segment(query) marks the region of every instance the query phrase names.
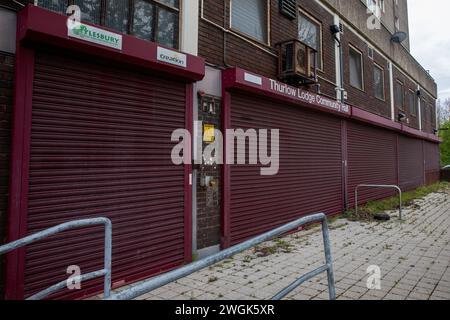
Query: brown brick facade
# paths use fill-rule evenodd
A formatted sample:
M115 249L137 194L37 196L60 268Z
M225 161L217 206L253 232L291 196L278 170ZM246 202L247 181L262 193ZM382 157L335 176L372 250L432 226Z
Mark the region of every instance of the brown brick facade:
M344 27L344 33L342 38L343 42L344 79L344 89L347 91L348 97L347 103L356 106L365 110L382 116L387 118L391 118L390 91L390 83L389 76L388 61L381 56L378 52L374 51L373 60L369 56L369 48L366 42L353 33L350 29ZM362 92L360 89L355 88L350 85L349 58L350 46L356 49L362 53L363 67L363 80L364 88ZM375 97L374 90L374 65L376 65L384 70L384 101Z
M199 55L206 58L207 62L221 67L228 66L237 66L267 77L276 79L278 75L278 53L276 43L298 38L298 19L290 20L280 14L278 1L270 0L270 30L269 35L270 45L253 41L236 31L227 34L224 42L224 33L221 28L229 29L230 1L204 0L204 18L219 26L216 26L200 18L199 31ZM299 2L299 8L307 14L322 22L322 40L323 70L319 72L320 82L320 92L331 97L336 97L335 62L334 40L329 30L329 26L333 24L333 16L320 6L313 2L304 0ZM309 89L317 93L317 88L313 86ZM223 5L227 3L225 10Z
M203 16L200 20L199 27L199 55L206 58L207 62L220 67L231 66L236 66L270 78L277 78L278 53L275 45L280 42L298 37L298 19L290 20L279 13L279 0L270 0L270 20L269 45L250 40L243 34L235 35L236 31L224 32L222 28L230 30L230 0L222 1L204 0ZM344 81L343 87L348 93L347 103L390 119L391 115L389 64L385 58L374 49L373 59L369 57L369 47L367 43L354 33L351 29L344 26L344 32L342 36L343 47ZM336 97L336 74L335 41L329 29L334 23L334 16L314 1L298 0L298 9L322 23L322 44L323 70L318 71L320 88L320 93L332 97ZM364 69L364 91L349 86L349 48L350 44L362 52ZM377 99L374 94L374 64L384 69L384 100ZM418 111L417 115L407 114L409 121L408 125L414 128L419 128ZM405 98L409 89L418 90L413 82L405 81ZM396 76L403 77L394 66L394 87ZM317 86L309 86L308 90L317 92ZM435 101L431 97L430 105L434 107ZM426 127L432 126L429 120Z
M9 169L9 163L11 131L11 117L13 88L14 66L14 58L12 55L0 52L0 243L6 243L6 225L7 209L8 191ZM4 256L0 256L0 300L3 296L3 290L4 272L3 268L4 264Z

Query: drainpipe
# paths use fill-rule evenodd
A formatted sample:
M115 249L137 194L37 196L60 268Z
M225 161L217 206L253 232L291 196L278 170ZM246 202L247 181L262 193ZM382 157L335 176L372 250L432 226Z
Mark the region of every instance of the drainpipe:
M336 75L337 89L336 87L337 93L337 99L341 101L342 102L344 102L344 87L343 89L344 81L344 77L343 54L342 41L341 36L341 32L334 34L334 38L336 42L336 46L335 50L336 54ZM338 15L334 15L334 23L336 26L340 26L340 19Z
M227 62L227 32L223 32L223 66L224 64L225 68L228 68L229 66ZM223 3L224 8L223 15L224 19L223 24L223 29L225 30L229 29L227 27L227 0L224 0Z
M420 95L418 98L417 96L418 102L418 112L419 126L419 130L421 131L423 130L422 121L422 113L421 100ZM418 85L417 88L418 91L420 91L420 85Z
M389 61L389 74L390 84L391 110L391 117L392 121L394 121L396 120L395 111L395 106L394 87L393 70L393 66L392 61Z

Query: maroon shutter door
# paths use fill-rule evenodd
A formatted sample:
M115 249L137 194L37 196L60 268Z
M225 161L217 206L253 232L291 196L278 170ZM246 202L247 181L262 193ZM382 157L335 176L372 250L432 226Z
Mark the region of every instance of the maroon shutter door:
M354 208L355 200L355 190L357 185L362 184L380 184L397 185L397 164L396 147L397 141L396 134L387 130L377 128L364 124L349 122L347 131L348 139L348 186L349 206ZM363 188L359 191L358 200L359 203L365 203L370 200L375 200L385 198L394 194L396 190L369 188Z
M426 180L426 184L431 184L439 182L440 178L440 154L439 145L435 143L425 141L424 144L425 166Z
M400 185L403 191L407 191L412 190L424 184L424 151L422 141L417 139L411 138L404 136L399 136L399 159L400 181Z
M230 243L234 244L305 215L320 212L334 214L342 211L342 164L341 141L341 120L304 110L300 107L296 107L270 101L257 97L234 93L231 99L231 129L280 129L280 166L278 174L274 176L260 176L260 166L246 166L234 165L230 167Z
M123 69L116 63L109 63L87 56L73 57L64 52L56 55L38 51L36 58L33 105L29 193L28 234L71 220L102 216L110 217L113 224L113 283L122 284L184 263L184 168L171 163L171 134L173 130L185 127L185 84L161 79L138 70ZM67 278L66 270L69 265L79 265L83 274L103 267L103 231L100 227L78 231L68 232L29 246L26 253L25 296ZM65 292L66 296L86 294L99 288L101 280L83 285L82 292Z

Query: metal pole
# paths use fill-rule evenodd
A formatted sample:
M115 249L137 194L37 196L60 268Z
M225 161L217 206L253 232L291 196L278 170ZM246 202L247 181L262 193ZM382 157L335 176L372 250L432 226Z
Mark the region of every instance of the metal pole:
M107 220L105 226L105 237L104 260L104 268L106 272L104 276L104 298L108 298L111 294L112 260L112 224L110 220Z
M335 300L336 298L335 287L334 277L333 264L330 243L329 232L327 220L325 219L322 223L322 228L324 247L325 257L327 268L328 286L329 292L329 296L330 300Z
M402 220L402 191L400 187L395 185L379 185L365 184L361 184L355 187L355 214L359 213L358 212L358 190L360 187L375 188L392 188L398 190L399 194L399 219Z
M112 250L112 224L109 218L98 218L86 219L67 222L47 229L9 243L4 245L0 246L0 255L4 254L32 243L62 232L68 230L76 228L98 225L104 225L105 231L104 269L76 277L72 278L76 280L84 281L104 276L104 289L105 297L109 297L111 289L111 272ZM59 290L64 288L67 284L66 280L58 283L44 290L37 293L29 298L27 299L34 300L41 299Z
M124 300L133 299L150 292L165 285L190 275L195 272L210 266L225 259L233 256L241 252L254 247L259 244L272 239L307 224L315 222L322 222L326 221L326 215L322 213L304 217L244 242L201 260L195 262L170 272L161 275L148 280L110 296L107 300ZM326 246L326 255L328 255L327 268L323 268L322 272L328 269L329 275L329 285L331 285L333 294L330 296L335 296L334 291L334 284L332 268L330 246ZM315 275L319 269L307 274L307 276ZM329 241L328 231L327 229L325 242ZM326 223L324 228L327 228Z

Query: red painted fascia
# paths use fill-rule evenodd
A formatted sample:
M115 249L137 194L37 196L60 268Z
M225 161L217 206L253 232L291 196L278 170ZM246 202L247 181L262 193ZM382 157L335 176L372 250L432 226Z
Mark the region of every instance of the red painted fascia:
M122 33L122 50L115 49L99 45L74 38L68 37L67 21L67 17L33 5L29 5L19 12L18 17L19 25L17 37L20 42L28 43L30 42L43 43L78 51L84 53L103 57L103 58L134 65L175 76L190 81L197 81L203 79L205 72L205 61L203 58L187 54L187 67L185 68L159 61L157 58L157 48L163 46L128 35ZM104 27L95 25L95 27L117 33ZM172 48L166 48L174 51Z
M303 107L341 117L363 122L397 132L402 134L436 143L442 143L441 139L433 134L427 133L421 131L364 110L355 106L348 105L348 112L338 112L332 109L299 100L274 91L270 89L270 83L271 79L247 71L240 68L231 68L222 71L222 83L224 91L241 90L264 96L273 99L286 102ZM262 84L258 85L245 80L245 73L261 78ZM324 96L323 98L330 100Z
M271 90L270 84L273 80L239 68L231 68L223 71L222 80L223 78L223 86L224 90L229 91L235 89L241 90L264 96L270 98L286 102L295 105L308 108L312 110L325 112L345 118L349 118L351 114L350 108L348 111L337 111L333 109L322 106L316 103L308 103L297 98L279 93L275 91ZM258 85L245 80L245 74L252 75L261 78L262 84ZM311 93L312 96L319 97L331 101L335 101L323 96ZM298 88L290 87L296 90ZM281 84L278 80L277 82Z
M402 125L389 119L383 117L364 110L357 107L352 106L352 119L367 123L380 127L381 127L398 132L402 132Z

